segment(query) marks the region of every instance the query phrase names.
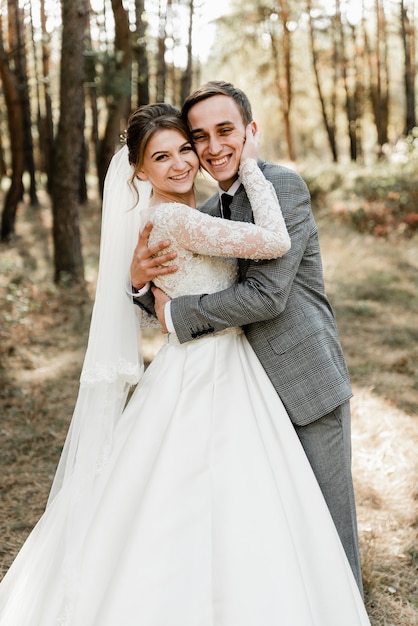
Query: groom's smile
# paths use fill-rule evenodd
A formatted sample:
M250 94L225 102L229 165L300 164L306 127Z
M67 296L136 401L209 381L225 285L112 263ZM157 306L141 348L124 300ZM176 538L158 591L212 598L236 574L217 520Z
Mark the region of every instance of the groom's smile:
M237 178L241 154L245 137L245 127L240 110L232 98L222 95L218 95L194 104L188 112L188 119L196 149L202 166L214 179L218 181L222 189L228 190Z

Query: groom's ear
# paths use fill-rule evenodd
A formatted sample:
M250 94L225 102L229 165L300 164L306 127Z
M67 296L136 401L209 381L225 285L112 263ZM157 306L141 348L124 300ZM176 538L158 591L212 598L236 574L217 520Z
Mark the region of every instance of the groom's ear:
M258 127L256 122L253 119L250 123L252 130L253 136L257 131Z

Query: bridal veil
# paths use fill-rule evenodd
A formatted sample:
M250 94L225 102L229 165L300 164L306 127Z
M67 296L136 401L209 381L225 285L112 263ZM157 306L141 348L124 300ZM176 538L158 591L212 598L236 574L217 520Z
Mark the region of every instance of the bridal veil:
M143 361L139 346L139 328L138 307L133 306L127 287L131 258L138 239L139 230L146 220L150 189L149 183L137 182L137 194L130 183L133 171L128 159L128 148L124 146L112 157L105 180L104 187L100 253L96 295L92 315L87 349L80 379L80 389L70 427L52 487L48 503L49 505L67 480L75 473L83 484L98 471L106 459L111 446L113 430L124 407L130 386L138 382L143 371Z

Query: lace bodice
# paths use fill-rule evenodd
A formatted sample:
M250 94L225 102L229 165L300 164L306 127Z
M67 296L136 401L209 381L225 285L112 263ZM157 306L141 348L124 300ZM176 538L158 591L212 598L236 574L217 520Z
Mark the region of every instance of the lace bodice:
M254 159L246 159L242 164L240 170L240 178L245 188L253 210L255 224L225 220L221 218L210 216L188 206L177 203L164 203L153 208L150 217L154 224L150 239L151 245L166 238L171 239L171 248L177 252L177 257L174 262L178 267L177 273L157 278L154 282L172 298L184 294L212 293L226 288L235 282L237 277L237 258L266 259L281 256L290 248L290 241L275 191L270 182L266 180Z

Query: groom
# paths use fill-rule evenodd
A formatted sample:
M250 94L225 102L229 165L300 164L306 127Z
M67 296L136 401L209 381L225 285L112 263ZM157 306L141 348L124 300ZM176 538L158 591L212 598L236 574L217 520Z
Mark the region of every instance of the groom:
M359 559L355 503L351 472L350 398L352 394L347 369L338 336L334 315L325 293L317 229L311 209L308 189L299 175L288 169L260 160L259 165L266 178L274 185L291 239L291 250L281 258L265 261L239 260L239 283L221 292L176 298L172 301L161 291L153 287L152 292L142 288L156 276L177 271L174 265L162 265L175 258L175 253L167 253L154 257L170 243L165 241L148 248L148 237L152 226L148 225L141 234L131 265L131 278L137 304L148 310L155 310L165 332L174 330L181 343L233 326L241 326L288 412L324 495L360 590L362 586ZM186 99L182 112L190 127L201 165L219 184L219 192L199 207L203 212L240 221L253 221L251 207L245 191L238 178L238 169L247 125L253 122L250 103L244 93L230 84L220 81L211 81L198 89ZM226 192L232 201L227 215L227 207L219 197Z

